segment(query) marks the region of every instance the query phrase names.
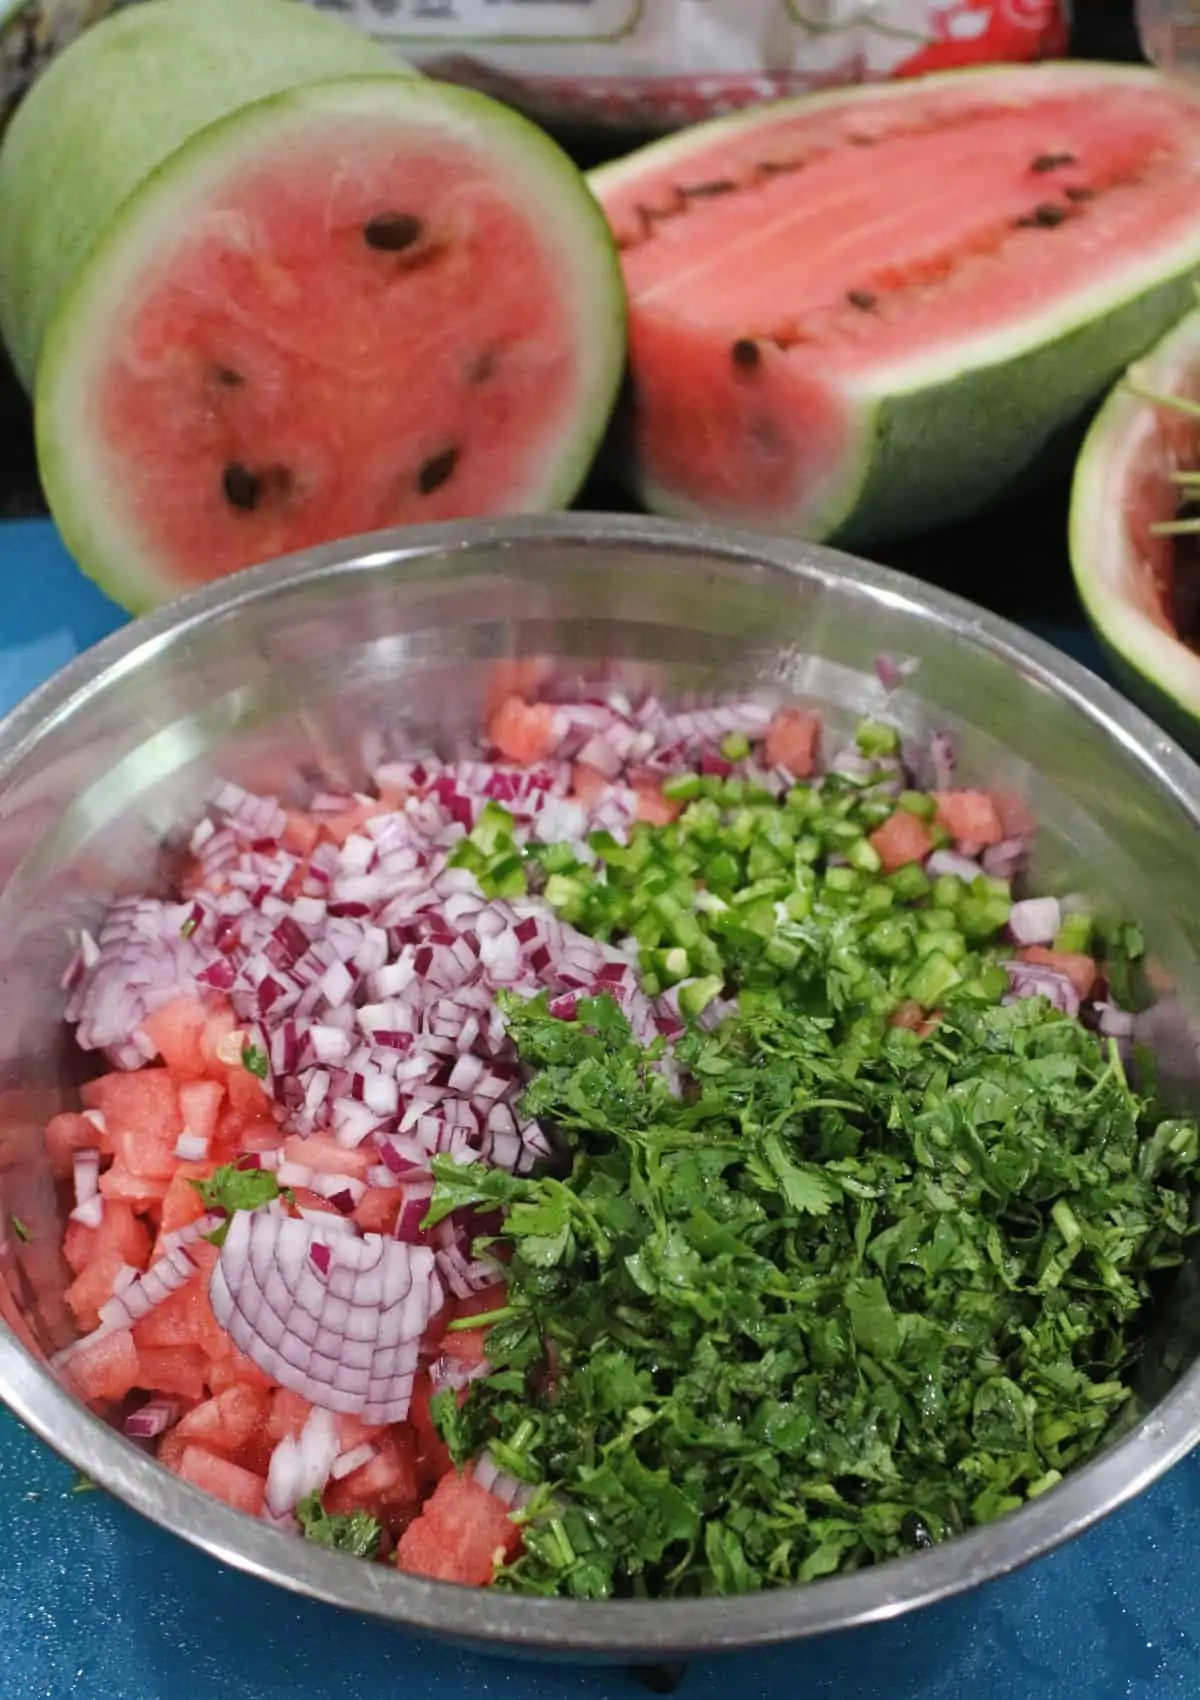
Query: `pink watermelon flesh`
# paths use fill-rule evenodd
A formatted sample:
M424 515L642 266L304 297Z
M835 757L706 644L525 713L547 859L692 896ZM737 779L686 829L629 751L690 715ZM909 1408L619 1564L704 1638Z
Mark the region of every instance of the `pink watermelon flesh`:
M1195 419L1166 407L1146 410L1139 419L1137 439L1129 451L1123 474L1124 487L1113 507L1114 523L1125 527L1129 572L1121 589L1124 600L1160 628L1200 654L1200 537L1193 535L1155 535L1154 527L1161 522L1196 518L1195 499L1183 494L1170 475L1177 468L1200 468L1200 432ZM1171 388L1181 399L1200 403L1200 364L1194 370L1179 375Z
M776 119L713 128L709 147L663 148L660 170L648 156L626 176L620 165L600 175L595 186L617 237L631 301L631 359L636 384L638 446L646 481L696 504L781 516L797 509L846 452L854 383L917 355L948 358L971 336L1000 336L1100 281L1112 257L1167 245L1197 221L1200 111L1192 97L1159 84L1101 87L1067 81L1055 92L1037 71L1029 98L1021 99L1021 76L941 78L922 93L780 107Z
M114 337L94 400L94 422L141 553L166 564L179 590L288 551L387 526L514 510L534 499L572 421L583 376L579 328L533 210L507 193L479 152L435 132L422 139L380 125L334 141L316 123L302 140L293 130L212 189L209 208L165 255L158 252Z

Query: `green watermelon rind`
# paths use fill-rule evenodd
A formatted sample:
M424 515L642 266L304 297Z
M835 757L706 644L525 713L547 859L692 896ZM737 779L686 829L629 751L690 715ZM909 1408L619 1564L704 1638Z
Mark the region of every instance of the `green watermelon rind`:
M350 74L416 76L395 54L362 33L295 0L140 0L86 30L51 64L18 109L0 148L0 330L17 374L27 389L32 387L42 336L57 301L116 209L147 175L194 135L242 106L309 82Z
M1094 418L1079 455L1072 487L1069 520L1069 548L1073 577L1085 614L1125 691L1194 754L1200 754L1200 657L1150 618L1137 603L1121 593L1121 576L1133 573L1127 529L1122 522L1124 492L1129 469L1125 458L1153 427L1154 409L1122 381L1116 385ZM1200 371L1200 313L1193 312L1179 322L1137 363L1133 375L1141 387L1163 394L1172 393L1182 372Z
M1019 483L1052 440L1083 422L1098 396L1189 307L1200 266L1200 221L1193 234L1157 251L1144 248L1099 283L992 335L975 333L904 362L857 375L840 390L847 403L847 444L833 475L809 496L789 527L772 516L771 527L858 550L969 516ZM1142 67L1071 62L1057 65L973 68L921 79L804 97L716 120L655 143L589 174L597 198L647 172L657 174L718 139L775 123L783 114L855 109L919 100L926 84L962 86L1042 83L1048 91L1061 87L1154 86L1158 74ZM634 466L629 472L640 497L651 510L677 519L712 517L705 506L655 484ZM763 522L760 515L741 513L742 522Z
M343 77L295 88L244 108L198 134L156 168L114 216L50 319L38 368L34 404L38 464L47 500L66 544L83 571L130 613L144 612L192 585L178 586L156 561L141 558L112 501L102 459L87 463L86 445L96 437L84 414L107 359L103 322L127 297L125 287L153 247L157 227L170 239L190 190L202 198L208 173L217 181L240 151L284 123L352 110L420 123L442 122L457 133L486 133L489 159L513 164L544 199L544 233L559 233L565 296L574 310L580 348L589 362L581 376L575 426L556 450L544 487L525 496L522 511L551 511L569 506L587 475L608 426L625 366L626 304L619 259L608 225L571 160L556 143L516 111L469 89L391 76Z

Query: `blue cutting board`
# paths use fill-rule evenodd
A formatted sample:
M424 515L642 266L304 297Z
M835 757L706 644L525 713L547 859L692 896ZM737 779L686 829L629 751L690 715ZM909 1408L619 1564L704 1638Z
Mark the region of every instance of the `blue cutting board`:
M221 1693L242 1700L360 1700L391 1693L409 1700L634 1700L648 1691L635 1674L621 1669L524 1664L470 1655L304 1602L224 1568L144 1522L100 1492L74 1493L72 1472L6 1414L0 1414L0 1695L6 1700L180 1700ZM1200 1533L1200 1460L1198 1453L1132 1506L1057 1555L975 1594L885 1627L766 1653L693 1663L682 1679L683 1700L817 1700L1200 1700L1200 1600L1189 1557ZM0 525L0 714L65 661L121 624L124 616L77 572L49 523ZM1039 628L1087 663L1097 659L1081 630Z

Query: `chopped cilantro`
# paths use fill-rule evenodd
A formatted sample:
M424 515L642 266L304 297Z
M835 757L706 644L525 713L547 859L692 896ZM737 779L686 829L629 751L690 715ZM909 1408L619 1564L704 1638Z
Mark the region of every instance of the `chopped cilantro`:
M269 1070L269 1063L267 1055L260 1047L248 1043L243 1046L241 1053L242 1066L249 1072L261 1080L266 1080Z
M188 917L183 923L180 928L180 936L185 940L189 939L196 932L198 925L198 918L193 914Z
M1192 1240L1200 1140L1194 1120L1164 1118L1146 1074L1131 1082L1117 1047L1036 999L1006 1004L1008 883L883 873L868 839L896 805L854 775L834 775L776 801L746 781L688 777L676 823L635 828L626 847L594 834L590 866L557 845L528 850L548 871L546 899L592 936L636 940L647 991L677 986L685 1030L668 1071L662 1042L643 1050L612 999L581 999L572 1021L551 1018L546 997L500 999L528 1080L521 1111L558 1135L565 1166L523 1178L437 1156L429 1225L462 1208L505 1213L495 1237L509 1248L506 1303L486 1319L489 1372L431 1409L457 1463L489 1455L536 1491L523 1513L525 1548L498 1585L541 1595L671 1597L794 1584L928 1546L1034 1499L1097 1450L1128 1410L1149 1300ZM1121 925L1097 937L1111 983L1132 980L1146 948L1136 928ZM712 1032L695 1023L719 991L726 1002Z
M69 1491L76 1496L92 1492L98 1491L98 1485L85 1474L80 1472L76 1475Z
M304 1537L322 1546L360 1558L373 1559L377 1557L382 1534L381 1523L362 1510L340 1515L325 1512L318 1494L314 1493L299 1502L296 1514Z
M13 1213L9 1218L11 1228L19 1240L26 1243L30 1242L32 1238L31 1232L27 1225L20 1217Z
M259 1168L244 1168L235 1163L221 1166L209 1177L191 1180L207 1210L225 1211L230 1217L237 1210L253 1210L281 1196L291 1198L290 1189L280 1189L273 1172ZM222 1245L228 1233L228 1221L205 1237L214 1245Z

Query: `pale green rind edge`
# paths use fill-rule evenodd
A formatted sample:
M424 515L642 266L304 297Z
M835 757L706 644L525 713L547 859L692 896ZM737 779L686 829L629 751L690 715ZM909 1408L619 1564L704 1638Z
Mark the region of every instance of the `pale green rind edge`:
M189 138L242 106L304 83L344 74L415 75L391 52L353 28L294 0L142 0L87 29L53 62L20 106L0 145L0 330L20 380L31 389L44 330L56 303L103 227L138 184Z
M75 364L105 345L92 298L102 294L108 270L122 267L137 250L140 227L181 193L189 171L200 172L215 152L233 151L278 117L328 112L330 100L387 93L390 111L429 109L487 129L495 145L491 158L538 171L557 202L547 206L547 224L557 221L569 236L573 278L567 280L581 338L588 350L590 378L579 397L575 424L554 453L550 476L521 511L552 511L569 505L585 479L604 436L624 373L626 348L626 303L619 258L608 225L572 161L556 143L520 114L480 93L448 85L388 76L339 78L294 88L244 108L199 133L152 172L111 221L58 306L48 327L35 390L35 427L39 468L50 508L66 544L83 571L130 613L144 613L181 591L169 575L137 561L132 539L102 536L109 497L103 480L87 474L70 405Z
M1138 433L1145 429L1154 411L1122 382L1115 387L1095 417L1079 454L1072 486L1069 519L1069 553L1074 581L1087 618L1127 693L1195 755L1200 755L1200 658L1123 597L1116 579L1129 568L1126 530L1120 523L1121 503L1129 468L1122 457L1134 450ZM1200 368L1200 313L1192 313L1173 328L1136 366L1137 381L1146 388L1170 395L1181 372Z
M1187 309L1200 261L1200 228L1185 245L1177 239L1161 257L1139 255L1113 292L1127 291L1095 311L1096 296L1079 317L1079 301L1065 300L1057 314L1044 308L992 340L975 334L924 357L918 382L902 371L863 376L854 390L845 390L847 441L839 469L789 521L772 520L771 529L860 549L968 516L1020 483L1053 438L1084 420L1090 407L1121 371ZM598 198L616 186L673 165L722 137L772 125L789 112L856 110L919 98L923 87L1010 83L1037 88L1154 84L1158 74L1145 68L1072 63L1056 65L975 68L910 82L811 96L723 118L656 142L591 174L589 181ZM650 510L675 518L704 518L705 506L653 484L632 467L629 480ZM741 521L755 524L757 515L741 513Z

